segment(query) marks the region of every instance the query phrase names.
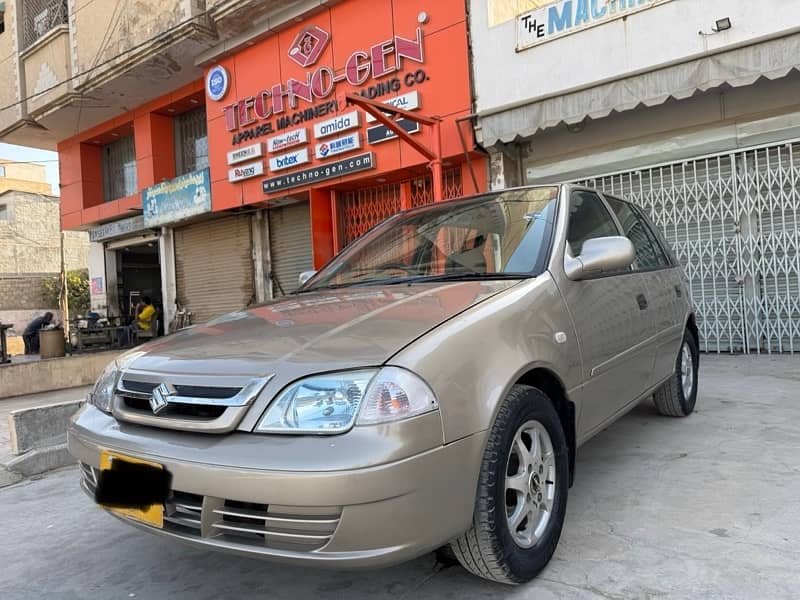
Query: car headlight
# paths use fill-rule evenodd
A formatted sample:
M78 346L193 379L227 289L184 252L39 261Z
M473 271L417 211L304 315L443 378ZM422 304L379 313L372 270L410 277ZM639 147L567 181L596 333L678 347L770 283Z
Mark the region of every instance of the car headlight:
M294 383L284 390L270 405L254 431L262 433L317 434L333 434L346 432L356 425L372 425L405 419L437 409L438 404L431 390L419 377L408 371L394 367L313 376Z
M115 392L121 371L119 369L116 361L112 361L105 369L97 380L93 389L88 398L88 403L107 413L111 413L111 405Z

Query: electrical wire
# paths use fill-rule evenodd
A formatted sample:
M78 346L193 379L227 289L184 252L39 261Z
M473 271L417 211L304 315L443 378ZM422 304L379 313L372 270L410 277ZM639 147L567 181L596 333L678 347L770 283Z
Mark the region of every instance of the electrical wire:
M207 15L209 11L205 10L147 39L140 43L125 50L93 67L71 76L41 91L32 94L24 98L4 106L0 107L0 112L16 107L32 99L45 94L64 85L66 83L83 77L117 60L122 57L137 51L151 43L158 40L203 16Z

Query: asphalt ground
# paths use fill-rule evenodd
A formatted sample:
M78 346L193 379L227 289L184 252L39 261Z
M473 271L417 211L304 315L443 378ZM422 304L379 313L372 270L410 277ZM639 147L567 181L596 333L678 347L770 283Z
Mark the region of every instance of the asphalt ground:
M207 599L234 598L307 599L412 598L416 599L587 598L796 599L800 592L800 357L702 357L698 411L687 420L659 417L650 403L644 403L579 450L576 483L570 491L567 519L558 550L550 565L533 583L511 588L474 578L459 567L437 568L432 554L390 569L366 572L341 572L292 567L200 550L138 531L99 510L79 488L77 468L68 468L0 490L0 597L7 599Z

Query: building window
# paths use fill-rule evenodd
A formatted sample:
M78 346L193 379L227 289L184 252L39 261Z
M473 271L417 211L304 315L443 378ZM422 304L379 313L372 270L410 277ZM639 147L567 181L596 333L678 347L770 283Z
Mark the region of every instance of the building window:
M5 177L6 175L6 170L5 166L0 165L0 177Z
M2 6L0 6L0 34L2 34L5 30L5 14L4 10Z
M27 0L22 3L23 11L23 41L26 48L32 45L51 30L59 26L68 24L68 0Z
M208 152L208 134L205 108L201 107L182 114L176 117L174 122L176 163L176 174L179 175L203 169L209 166Z
M0 204L0 221L7 221L9 218L9 212L6 204Z
M110 201L132 195L138 191L135 153L134 136L130 135L102 147L104 200Z

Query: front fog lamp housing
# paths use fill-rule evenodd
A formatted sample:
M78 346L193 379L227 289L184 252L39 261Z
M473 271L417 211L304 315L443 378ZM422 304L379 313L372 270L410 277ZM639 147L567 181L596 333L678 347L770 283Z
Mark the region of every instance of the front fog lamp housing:
M107 413L111 413L111 404L114 396L120 373L116 361L112 361L105 369L96 382L94 387L88 398L88 403L94 406L100 410Z
M351 429L355 425L372 425L400 420L435 410L438 404L431 390L420 378L408 371L393 367L388 367L379 370L375 369L314 376L292 384L273 401L255 429L256 433L315 434L321 435L343 433Z

